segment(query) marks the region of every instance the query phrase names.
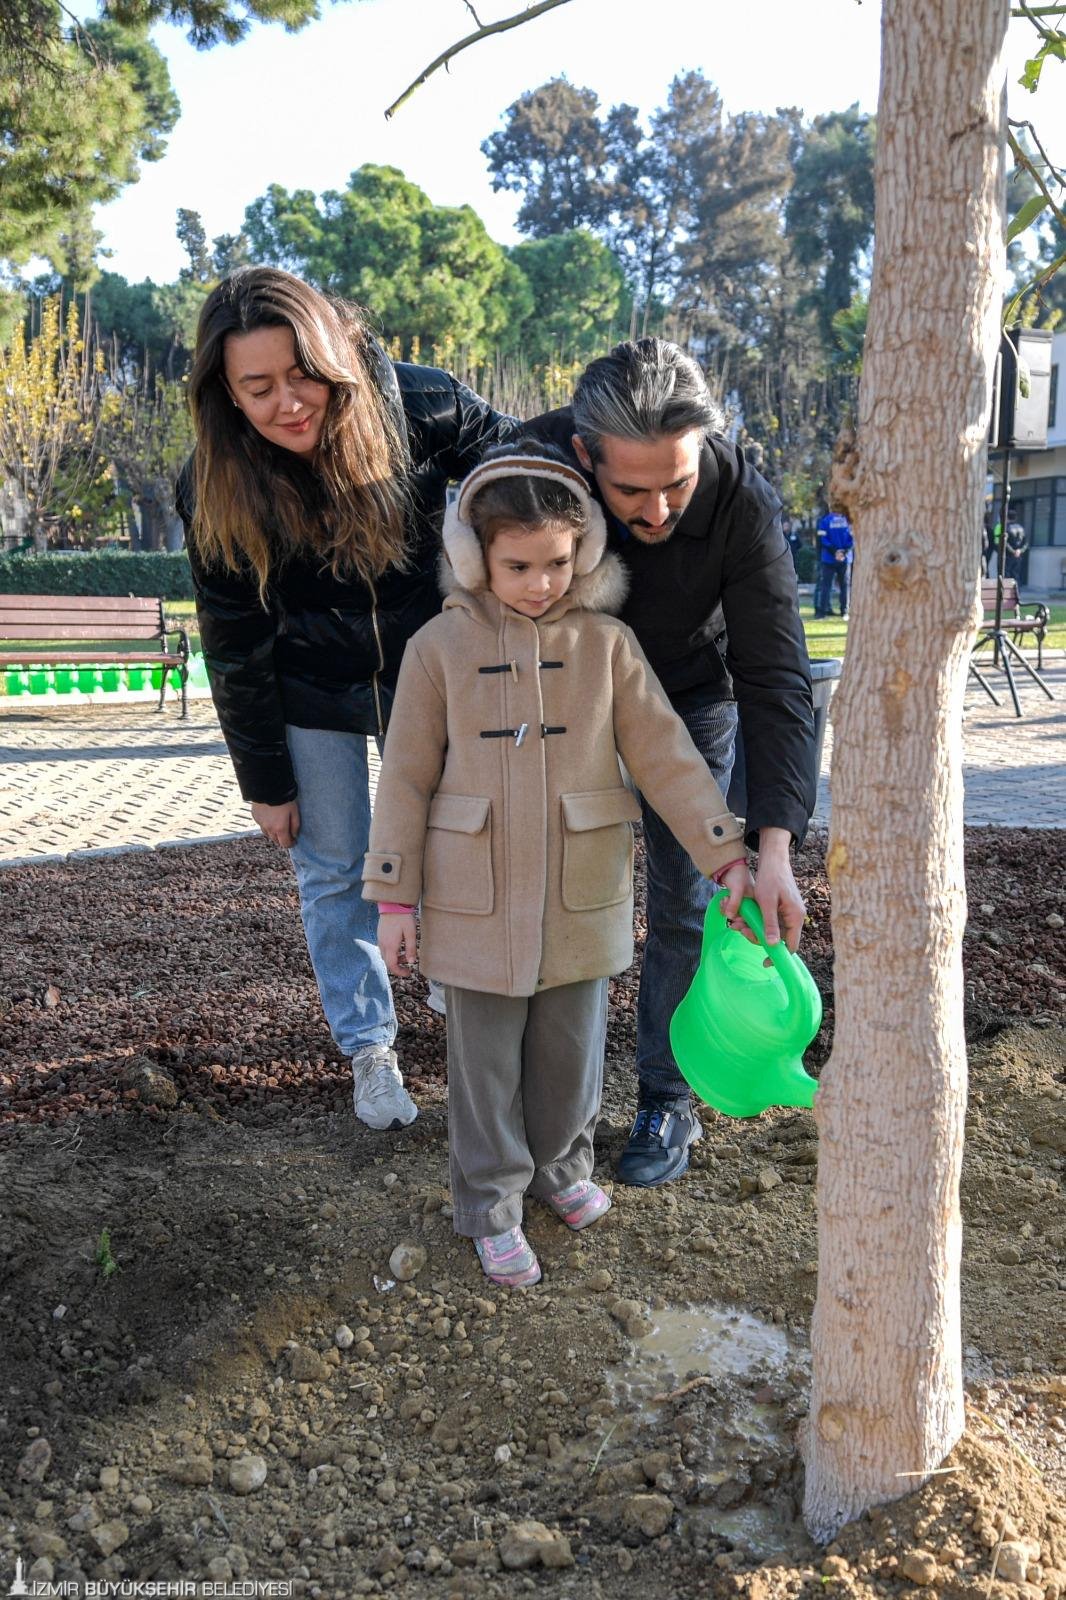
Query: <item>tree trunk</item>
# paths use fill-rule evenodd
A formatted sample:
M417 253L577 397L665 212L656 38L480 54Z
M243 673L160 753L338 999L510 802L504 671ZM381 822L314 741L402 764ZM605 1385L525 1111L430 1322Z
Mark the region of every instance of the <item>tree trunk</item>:
M864 1509L914 1489L956 1443L964 1424L961 1366L959 1188L966 1082L961 945L965 916L962 846L961 720L969 651L976 619L986 433L1003 270L1003 57L1009 0L885 0L876 168L876 244L856 447L838 458L833 487L854 524L857 552L851 637L834 710L833 805L828 866L832 894L837 1008L834 1047L818 1093L820 1265L812 1332L813 1390L806 1442L806 1519L813 1536L824 1541Z
M152 480L137 497L137 504L140 515L140 537L139 548L146 550L163 550L166 546L166 536L169 518L169 511L165 484Z

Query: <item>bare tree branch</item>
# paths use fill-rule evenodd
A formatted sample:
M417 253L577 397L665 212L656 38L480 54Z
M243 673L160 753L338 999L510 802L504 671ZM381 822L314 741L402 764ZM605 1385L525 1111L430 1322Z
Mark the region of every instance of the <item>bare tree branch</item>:
M1048 41L1055 39L1057 31L1046 26L1038 19L1043 15L1057 15L1066 10L1066 6L1050 6L1035 8L1028 5L1025 0L1019 0L1019 14L1029 20L1042 38Z
M1066 228L1066 215L1053 197L1039 170L1010 129L1015 126L1019 126L1027 130L1035 142L1050 175L1060 188L1064 187L1064 180L1062 175L1049 160L1038 140L1030 123L1016 123L1012 122L1008 128L1007 138L1009 146L1017 164L1026 170L1043 196L1048 206L1062 225Z
M429 77L442 67L446 67L453 58L468 47L491 35L501 33L522 25L561 5L569 3L569 0L538 0L537 4L532 4L519 14L487 25L479 25L477 31L460 40L439 55L424 69L386 110L384 114L388 121ZM468 3L468 7L477 19L472 7Z
M1017 164L1026 170L1044 198L1047 205L1063 227L1066 227L1066 215L1053 197L1041 173L1012 131L1015 127L1027 131L1043 160L1048 175L1061 191L1066 185L1063 173L1051 163L1031 123L1009 119L1007 133L1008 145ZM1003 313L1003 326L1008 328L1026 296L1039 290L1066 265L1066 252L1064 252L1012 295Z

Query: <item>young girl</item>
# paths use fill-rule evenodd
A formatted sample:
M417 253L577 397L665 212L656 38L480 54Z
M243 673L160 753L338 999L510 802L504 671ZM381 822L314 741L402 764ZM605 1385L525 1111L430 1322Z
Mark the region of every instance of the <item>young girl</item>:
M413 906L421 902L422 963L445 985L448 1023L449 1143L455 1230L473 1238L485 1273L497 1285L536 1284L542 1272L521 1228L524 1194L543 1201L572 1229L584 1228L609 1209L609 1199L592 1180L593 1135L601 1098L609 976L633 960L633 824L641 810L619 771L619 758L701 869L738 895L751 891L742 831L627 628L605 612L620 605L625 589L620 563L605 551L605 521L582 476L548 445L523 440L493 450L466 479L444 522L447 597L443 612L414 635L404 654L364 869L364 897L379 904L379 944L390 972L410 972L417 948Z
M242 269L222 281L204 301L188 388L197 441L178 486L178 506L185 523L201 635L215 704L243 795L265 837L291 852L311 960L333 1038L352 1061L356 1115L371 1128L389 1131L411 1122L418 1113L403 1085L393 1046L396 1022L389 982L376 942L376 915L361 897L361 868L370 826L367 735L383 735L393 686L407 639L439 610L436 511L443 507L446 482L469 471L488 445L508 437L516 428L446 372L388 361L355 308L275 268Z

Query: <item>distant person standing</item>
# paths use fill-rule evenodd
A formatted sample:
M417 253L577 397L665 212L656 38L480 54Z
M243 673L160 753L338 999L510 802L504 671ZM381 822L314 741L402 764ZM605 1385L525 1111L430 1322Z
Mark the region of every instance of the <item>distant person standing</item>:
M1005 550L1004 577L1020 582L1023 574L1024 558L1029 548L1029 539L1026 530L1019 517L1015 505L1008 508L1008 516L1005 534Z
M986 578L993 576L994 563L997 555L1000 525L993 511L990 507L985 511L982 522L982 576Z
M799 555L804 543L802 533L796 526L790 516L786 515L782 517L781 528L798 572Z
M814 614L817 619L831 615L831 601L834 581L839 585L840 615L847 619L849 612L850 580L854 542L849 522L843 514L828 510L817 523L817 539L819 554L819 566Z

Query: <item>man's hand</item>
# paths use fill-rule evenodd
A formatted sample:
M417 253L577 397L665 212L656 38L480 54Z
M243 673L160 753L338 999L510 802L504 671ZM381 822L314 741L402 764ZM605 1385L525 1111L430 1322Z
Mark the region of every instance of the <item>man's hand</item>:
M805 916L805 907L796 884L789 855L790 832L781 828L761 828L760 834L759 856L755 880L754 897L762 912L767 944L779 943L783 934L788 949L794 954L799 945Z
M414 971L417 957L417 946L415 917L413 913L380 913L378 925L378 945L388 971L397 977L407 977Z
M299 807L295 800L279 805L251 804L251 813L253 820L269 841L288 850L295 843L300 827Z

